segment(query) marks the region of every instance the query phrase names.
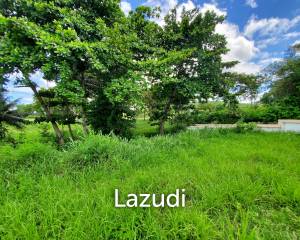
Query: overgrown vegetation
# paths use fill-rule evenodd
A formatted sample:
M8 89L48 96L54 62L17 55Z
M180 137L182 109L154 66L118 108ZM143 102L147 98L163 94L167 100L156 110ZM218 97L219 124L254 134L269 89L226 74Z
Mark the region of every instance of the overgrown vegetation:
M0 167L1 171L0 200L0 236L4 239L47 239L51 238L70 239L218 239L295 239L300 234L299 215L300 208L299 175L300 139L298 135L286 133L249 133L239 134L229 130L220 130L190 131L171 136L148 138L143 137L127 141L112 137L97 135L91 135L83 141L69 143L63 151L59 151L52 145L41 140L38 130L34 130L34 126L25 127L23 137L26 141L15 148L6 144L0 147ZM187 195L187 207L176 209L169 208L157 209L114 209L113 194L115 188L120 188L122 198L129 193L151 192L156 193L171 193L177 188L185 188Z
M278 119L296 119L300 118L299 112L299 108L295 106L280 105L274 104L264 104L260 103L254 104L239 104L236 108L232 109L229 108L220 102L209 102L211 103L196 104L192 110L188 111L184 111L181 115L177 115L173 120L174 123L178 123L186 126L186 125L206 123L211 123L230 124L235 123L239 121L247 122L266 123L277 123Z
M175 8L166 15L163 28L152 20L159 15L159 10L143 6L138 7L126 17L119 7L119 2L114 0L99 2L91 0L85 2L64 0L60 1L40 1L22 0L17 4L9 4L4 0L0 0L0 78L12 81L12 75L16 76L14 84L20 87L29 87L33 91L36 103L39 108L37 122L50 122L60 145L64 144L65 140L59 125L63 124L68 126L71 134L71 124L81 123L85 134L89 133L88 124L95 132L112 133L122 136L127 136L139 110L146 109L152 123L159 125L160 134L164 134L165 123L191 107L190 102L197 98L201 101L206 101L210 98L217 97L223 98L224 102L231 107L237 104L236 97L243 94L255 94L259 78L227 71L237 62L222 62L222 54L228 52L225 37L215 32L216 25L224 21L224 16L219 16L211 11L202 14L198 9L179 11ZM51 81L54 87L50 89L42 89L33 78L34 73L41 73L44 79Z
M231 70L238 62L224 62L223 55L228 52L225 36L216 33L216 26L226 18L210 11L203 13L198 9L173 9L166 15L163 27L152 20L160 15L160 9L140 6L126 15L121 10L119 0L98 1L94 0L22 0L14 1L0 0L0 239L297 239L300 235L300 146L299 135L288 133L264 133L256 131L254 122L276 122L280 118L300 118L300 59L295 54L275 65L259 76L235 73ZM187 208L115 209L113 191L120 188L122 198L129 193L173 193L177 188L186 189ZM35 96L31 105L16 105L17 101L11 101L3 94L7 83L11 86L29 87ZM235 129L181 131L187 126L196 123L238 123ZM264 95L261 102L254 102L262 85L268 84L270 91ZM247 98L253 104L239 104L239 97ZM49 83L51 87L41 86L42 81ZM42 76L37 82L34 74Z

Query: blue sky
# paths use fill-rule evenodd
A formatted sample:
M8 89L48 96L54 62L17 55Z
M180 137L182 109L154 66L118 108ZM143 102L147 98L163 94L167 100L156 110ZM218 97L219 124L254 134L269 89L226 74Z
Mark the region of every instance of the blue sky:
M196 1L188 0L184 1L178 0L122 0L121 7L126 14L135 8L139 5L156 6L160 6L162 11L161 18L156 20L160 25L164 25L163 17L168 11L168 10L177 6L179 10L183 8L190 9L198 7L203 13L208 10L212 10L221 15L226 15L226 19L224 23L217 26L216 31L226 36L230 52L224 56L224 60L238 60L240 63L235 67L234 71L256 74L271 62L280 60L289 46L299 42L300 44L300 0L222 0ZM32 102L32 93L30 89L22 88L14 88L11 83L8 87L8 96L12 99L19 98L21 103L28 103ZM50 87L55 84L45 81L41 73L36 73L33 77L36 82L42 87Z
M235 69L236 71L250 73L257 73L265 66L270 63L283 57L285 52L289 46L300 40L300 0L220 0L196 1L188 0L184 1L176 0L145 0L147 1L135 0L128 1L122 0L121 6L125 12L142 4L150 6L160 6L162 10L162 17L166 14L169 9L176 6L181 10L183 6L187 9L191 9L198 6L203 13L207 10L214 10L217 14L226 15L226 21L217 27L217 32L224 34L228 42L228 46L231 50L224 58L224 60L237 60L241 62ZM158 22L163 25L163 21L161 18Z

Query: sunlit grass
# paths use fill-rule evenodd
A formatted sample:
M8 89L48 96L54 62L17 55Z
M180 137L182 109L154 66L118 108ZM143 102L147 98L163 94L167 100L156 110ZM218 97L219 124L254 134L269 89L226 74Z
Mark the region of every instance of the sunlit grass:
M86 139L68 143L64 149L57 150L56 146L47 142L39 133L38 126L34 125L25 129L23 135L26 142L14 146L6 144L0 148L0 168L1 172L0 199L0 239L7 239L230 239L297 239L300 235L300 135L285 133L264 133L256 132L241 134L226 130L189 131L167 136L149 138L137 137L129 141L107 136L91 135ZM187 199L187 208L114 209L114 188L119 189L123 197L129 193L173 193L177 187L186 189Z

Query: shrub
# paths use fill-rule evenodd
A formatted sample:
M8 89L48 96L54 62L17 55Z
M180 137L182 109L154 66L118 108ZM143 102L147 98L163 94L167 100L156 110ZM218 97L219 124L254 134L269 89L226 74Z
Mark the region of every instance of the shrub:
M183 130L184 129L188 126L192 124L193 124L193 116L191 111L184 111L179 113L174 117L172 118L170 122L173 128L172 130L175 132L179 130Z
M214 104L202 104L195 108L192 114L185 114L185 118L190 118L189 124L202 124L211 123L230 124L235 123L239 121L246 123L256 122L269 123L273 123L278 121L278 119L295 119L300 118L300 112L299 108L292 106L281 105L277 104L269 105L240 105L238 109L234 111L231 110L222 105L216 103Z
M96 99L92 102L90 107L88 116L90 124L95 132L104 134L108 134L113 133L119 136L130 138L132 134L130 130L135 124L135 111L127 103L123 103L111 102L107 96L102 92L100 92Z
M256 129L256 124L252 122L251 123L247 123L239 121L238 123L237 121L237 125L235 129L237 131L235 132L242 133L252 131Z
M266 119L267 107L266 107L262 105L255 105L253 106L249 105L245 105L240 108L240 113L241 117L240 120L244 122L268 122Z
M223 105L217 103L213 104L211 103L207 103L209 104L202 104L197 106L194 111L190 114L192 123L204 124L207 123L219 123L223 124L230 123L234 123L238 121L241 117L239 111L235 111L228 108Z

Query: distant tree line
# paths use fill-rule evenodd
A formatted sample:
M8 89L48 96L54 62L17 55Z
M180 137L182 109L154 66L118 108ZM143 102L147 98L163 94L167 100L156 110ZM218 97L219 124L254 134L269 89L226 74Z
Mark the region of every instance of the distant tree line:
M299 56L300 44L290 47L287 57L281 61L270 65L267 70L264 77L265 81L270 85L270 91L266 92L262 97L261 102L269 106L269 110L277 119L280 118L290 119L300 118L300 58Z

